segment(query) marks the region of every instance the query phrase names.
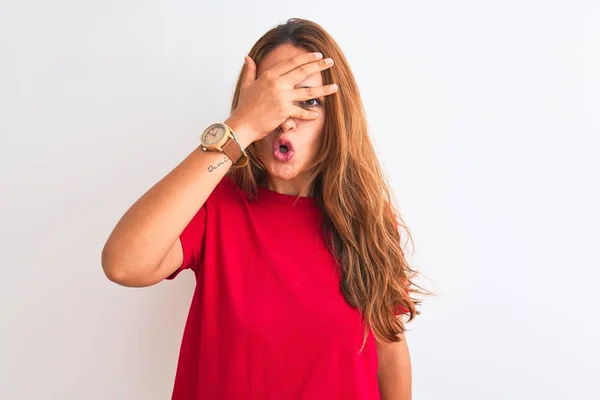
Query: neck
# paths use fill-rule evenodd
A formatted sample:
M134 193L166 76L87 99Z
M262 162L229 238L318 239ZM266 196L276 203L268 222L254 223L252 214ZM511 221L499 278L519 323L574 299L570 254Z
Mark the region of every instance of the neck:
M293 195L298 195L302 197L313 197L313 188L314 184L312 184L307 188L303 188L306 182L304 179L297 179L301 177L295 179L289 180L282 180L268 175L267 181L265 185L269 190L277 192L282 194Z

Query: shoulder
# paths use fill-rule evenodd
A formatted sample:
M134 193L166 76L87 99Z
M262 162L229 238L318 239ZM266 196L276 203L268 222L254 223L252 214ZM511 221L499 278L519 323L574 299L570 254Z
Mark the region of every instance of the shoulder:
M217 186L217 188L220 192L222 194L239 196L240 195L245 195L241 189L229 175L225 175L222 179Z
M239 186L235 183L231 177L225 175L217 185L211 194L208 201L213 204L226 205L231 203L235 203L239 204L240 201L245 201L246 197L244 193Z

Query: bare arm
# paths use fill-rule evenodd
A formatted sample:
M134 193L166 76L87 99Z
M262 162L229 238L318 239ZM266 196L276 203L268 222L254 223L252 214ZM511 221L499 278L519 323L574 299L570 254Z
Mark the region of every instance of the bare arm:
M378 377L379 387L382 400L411 400L412 396L412 389L411 366L410 357L405 335L400 335L401 341L392 343L377 343L377 349L379 362Z
M136 201L121 218L107 240L102 252L102 264L104 272L109 279L124 286L149 286L159 282L181 266L183 255L179 237L233 163L221 152L204 152L198 148ZM295 102L333 94L338 90L330 84L316 88L295 88L296 84L301 83L307 76L332 67L314 53L305 53L282 61L256 78L256 65L250 57L246 57L238 106L226 123L232 127L244 148L273 131L288 118L310 120L318 117L315 113L297 106Z
M183 260L183 254L179 237L188 224L232 165L232 163L223 152L205 152L198 146L177 166L139 198L125 213L118 222L107 240L102 251L101 260L104 273L112 281L124 286L137 287L148 286L158 283L180 267ZM250 143L250 134L244 126L231 120L224 121L235 130L244 148Z

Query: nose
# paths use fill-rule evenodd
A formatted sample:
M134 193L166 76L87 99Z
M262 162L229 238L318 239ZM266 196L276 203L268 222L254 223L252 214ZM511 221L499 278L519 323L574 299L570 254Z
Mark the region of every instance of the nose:
M292 129L295 129L296 125L295 119L293 118L287 118L280 126L280 130L281 128L282 133L286 133L288 131Z

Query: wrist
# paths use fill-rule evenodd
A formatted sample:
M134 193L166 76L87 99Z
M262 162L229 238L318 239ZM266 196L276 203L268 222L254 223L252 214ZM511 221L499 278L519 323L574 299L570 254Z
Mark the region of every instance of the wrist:
M252 129L246 124L231 117L223 122L228 125L235 133L237 137L239 144L245 149L254 141Z

